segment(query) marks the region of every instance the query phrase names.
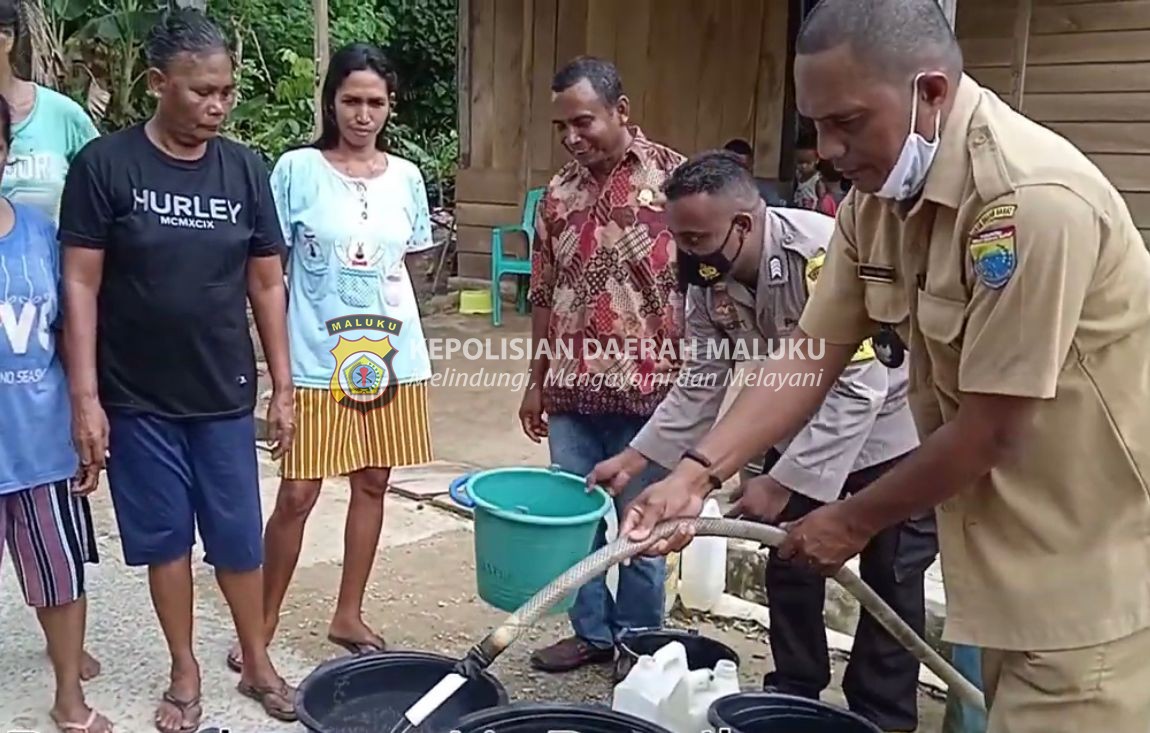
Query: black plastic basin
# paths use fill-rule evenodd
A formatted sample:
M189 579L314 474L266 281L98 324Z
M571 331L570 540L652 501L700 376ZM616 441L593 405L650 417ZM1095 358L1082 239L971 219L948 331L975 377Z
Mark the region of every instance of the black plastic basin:
M740 661L738 654L725 644L698 634L695 630L666 630L638 631L627 634L620 639L619 646L623 660L619 667L617 678L621 680L627 674L640 655L653 655L657 650L674 641L682 643L686 652L688 669L692 670L705 669L713 669L720 660L729 660L738 665Z
M585 733L670 733L666 729L644 720L599 706L561 703L516 703L506 706L484 710L467 716L457 722L450 733L539 733L549 731L559 731ZM435 733L449 733L447 729Z
M417 651L397 651L335 659L320 665L299 685L295 706L299 720L311 733L388 733L401 718L404 712L449 673L458 660L445 656ZM491 674L485 673L479 679L471 680L450 698L418 728L408 729L408 733L452 730L459 719L472 712L507 704L508 698L505 688Z
M716 700L708 710L708 721L717 729L721 728L733 733L881 733L880 729L869 721L855 714L821 702L793 696L758 692L733 694Z

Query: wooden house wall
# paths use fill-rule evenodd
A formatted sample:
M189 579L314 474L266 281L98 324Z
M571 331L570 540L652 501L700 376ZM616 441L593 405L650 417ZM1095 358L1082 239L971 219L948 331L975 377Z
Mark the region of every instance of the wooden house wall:
M1061 133L1088 154L1122 192L1140 230L1150 247L1150 0L1033 0L1028 22L1024 15L1021 25L1030 32L1026 45L1016 43L1017 0L958 0L956 28L966 58L968 73L1010 101L1022 54L1026 54L1020 110L1037 121Z
M526 188L542 185L567 159L552 126L550 81L558 67L579 54L590 53L614 60L620 71L634 119L651 138L689 154L720 146L732 137L743 137L755 146L757 175L776 178L781 157L788 71L788 0L460 0L461 169L456 184L460 275L482 277L489 273L490 227L517 222Z

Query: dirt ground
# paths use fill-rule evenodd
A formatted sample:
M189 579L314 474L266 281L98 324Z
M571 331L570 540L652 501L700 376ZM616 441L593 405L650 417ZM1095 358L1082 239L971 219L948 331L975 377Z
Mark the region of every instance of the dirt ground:
M466 529L445 532L420 541L381 548L368 589L366 617L396 648L417 649L454 655L461 654L502 620L504 614L484 604L475 593L473 535ZM516 414L520 397L510 386L436 386L431 397L436 458L488 467L526 464L547 465L547 447L531 443L520 431ZM560 638L569 631L563 616L539 624L500 658L491 670L505 686L513 700L611 702L610 665L563 675L549 675L532 671L527 660L532 650ZM338 587L340 566L335 561L300 567L288 599L279 641L317 664L341 652L326 641L326 626ZM772 667L764 629L748 622L688 622L674 617L669 624L698 628L702 634L724 641L740 654L744 688L757 689L764 673ZM451 313L426 317L423 324L428 338L475 338L526 337L527 320L506 308L503 329L493 329L487 316L463 316ZM468 361L458 357L436 363L436 372L473 373L482 368L509 375L525 372L527 361ZM920 694L921 731L940 731L943 702ZM823 696L828 701L845 705L837 684L845 662L835 659L836 685ZM427 505L422 511L439 512L443 510ZM393 494L388 502L408 501Z

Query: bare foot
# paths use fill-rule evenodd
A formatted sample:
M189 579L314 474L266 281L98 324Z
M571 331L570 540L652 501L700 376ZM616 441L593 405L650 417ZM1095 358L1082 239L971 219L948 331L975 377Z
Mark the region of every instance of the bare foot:
M100 673L102 668L100 662L85 649L82 653L80 676L81 680L85 682L89 681L97 677Z
M87 682L97 677L101 671L101 663L86 650L84 649L81 664L80 677L82 681Z
M202 715L202 708L200 704L200 678L198 666L184 670L179 670L173 667L171 675L171 684L165 692L155 714L155 727L162 733L193 733L198 730Z

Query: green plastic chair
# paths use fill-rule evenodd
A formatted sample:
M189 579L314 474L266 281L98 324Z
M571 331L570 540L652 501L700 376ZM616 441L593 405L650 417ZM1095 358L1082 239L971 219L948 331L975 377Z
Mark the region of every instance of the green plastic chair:
M523 315L528 311L527 293L531 268L531 255L534 242L536 211L546 190L542 187L528 190L525 196L522 213L522 219L519 224L503 226L493 228L491 236L491 279L492 323L496 328L502 325L502 301L499 284L504 276L513 275L517 277L517 311ZM505 233L521 232L526 236L528 246L526 259L508 255L504 252L503 239Z

